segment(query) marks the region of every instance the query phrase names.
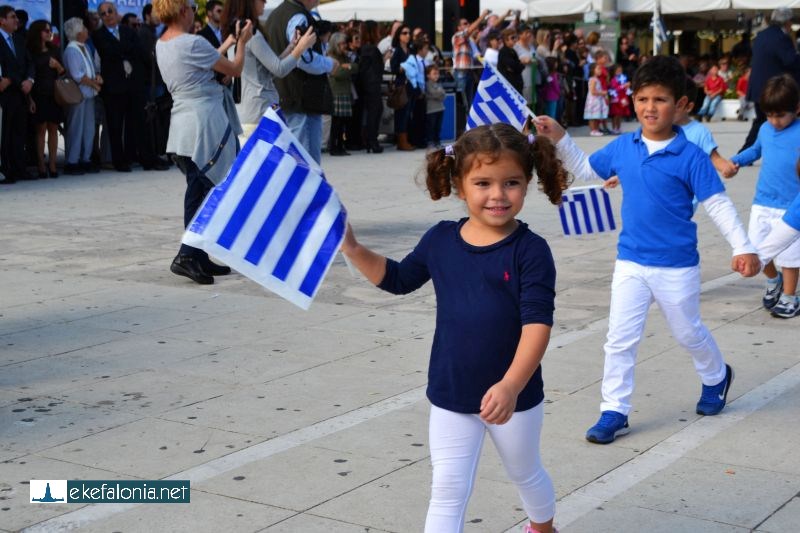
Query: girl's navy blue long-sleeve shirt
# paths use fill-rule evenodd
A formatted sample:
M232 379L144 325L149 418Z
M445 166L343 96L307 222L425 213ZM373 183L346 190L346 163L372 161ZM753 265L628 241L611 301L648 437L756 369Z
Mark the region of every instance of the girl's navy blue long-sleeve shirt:
M520 222L516 230L503 240L488 246L473 246L461 239L460 230L467 218L458 222L443 221L427 231L413 251L400 262L387 259L386 274L378 287L394 294L406 294L424 285L429 279L433 281L437 302L436 325L429 367L427 395L430 401L440 408L463 413L479 413L482 398L489 388L501 380L510 366L518 346L523 325L537 323L552 326L553 320L555 289L555 268L551 252L545 240L528 229L527 225ZM540 366L517 398L516 412L526 410L539 404L544 398Z

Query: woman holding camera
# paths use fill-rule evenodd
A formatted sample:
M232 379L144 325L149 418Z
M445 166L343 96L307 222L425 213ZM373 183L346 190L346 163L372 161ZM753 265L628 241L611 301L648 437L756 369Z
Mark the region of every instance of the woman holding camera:
M258 25L258 19L264 12L265 0L227 0L221 18L223 38L234 31L236 21L250 21L254 29L254 36L245 46L245 62L241 78L242 82L242 93L239 113L247 136L252 133L267 107L279 103L279 94L273 82L273 77L284 77L295 68L303 53L315 43L317 38L313 28L309 27L302 36L298 34L295 38L279 56L271 49Z
M184 226L188 226L209 190L225 178L238 152L238 136L241 132L241 126L229 91L215 81L214 71L231 77L240 76L243 68L245 47L253 34L252 23L248 20L236 26L236 33L227 38L225 45L238 40L234 61L224 58L205 38L191 33L196 7L192 0L153 0L153 7L158 17L167 27L156 44L156 58L164 81L173 98L167 152L174 155L176 165L186 177L187 185L184 201ZM183 244L170 267L173 273L187 277L200 284L212 284L214 275L230 274L230 268L212 263L205 251Z

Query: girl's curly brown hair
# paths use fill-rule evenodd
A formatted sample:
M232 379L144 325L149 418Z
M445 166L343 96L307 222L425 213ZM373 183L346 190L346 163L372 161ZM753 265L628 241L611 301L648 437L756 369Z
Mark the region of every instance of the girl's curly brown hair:
M555 147L549 139L542 137L536 137L533 143L529 142L529 137L521 133L511 125L502 123L476 127L464 133L452 147L452 155L448 155L445 148L427 154L426 177L425 181L428 191L433 201L448 196L454 191L458 191L464 177L471 169L476 157L488 158L490 164L500 158L504 151L516 158L529 184L535 171L539 188L545 193L552 204L557 205L561 203L562 193L569 185L568 173L556 155Z

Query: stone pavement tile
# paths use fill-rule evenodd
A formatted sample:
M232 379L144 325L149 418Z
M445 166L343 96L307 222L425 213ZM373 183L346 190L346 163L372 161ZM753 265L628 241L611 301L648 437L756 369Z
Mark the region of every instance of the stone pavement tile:
M109 409L124 411L140 417L158 415L188 405L220 396L235 389L234 386L213 381L207 378L192 377L169 369L150 369L139 372L131 373L118 378L99 380L63 391L53 397L92 406L102 405Z
M303 511L338 497L387 474L402 465L387 465L384 461L340 451L318 448L312 444L301 448L294 448L245 465L197 484L197 489L212 493L233 497L298 511ZM314 482L308 483L310 477Z
M415 403L411 406L390 412L357 425L347 430L334 433L318 439L313 442L315 447L382 460L385 464L399 467L429 457L428 436L429 403L426 399Z
M5 365L22 362L47 356L64 354L118 340L125 339L130 334L87 325L79 325L54 323L45 325L41 327L0 336L0 346L2 350L0 354L0 365Z
M81 526L80 531L88 533L106 533L110 531L163 531L168 530L173 533L218 533L223 531L238 532L254 532L275 523L279 523L294 514L292 511L240 499L211 494L196 490L192 485L189 504L143 504L121 513Z
M49 448L81 439L131 422L142 417L133 414L114 411L101 405L84 405L67 402L51 397L41 396L39 397L21 398L21 401L0 408L0 449L5 455L12 454L16 456L38 452Z
M387 474L309 510L313 514L337 520L369 524L380 529L401 532L422 531L430 494L430 461L423 460ZM504 531L524 518L514 484L481 478L476 481L466 514L464 532Z
M800 492L800 476L732 465L723 458L718 458L707 455L704 460L682 458L613 499L611 503L622 504L733 525L752 529L765 520L772 512ZM732 437L736 434L736 430L725 432Z
M55 503L51 504L30 504L30 479L92 479L96 480L111 479L130 479L112 471L92 468L37 456L30 455L0 463L0 495L4 498L0 503L0 508L8 508L8 510L0 510L0 522L3 528L15 530L49 519L62 514L80 509L84 505Z
M99 290L94 292L90 292L38 301L6 308L0 312L0 336L18 330L32 329L47 324L68 322L131 307L130 305L120 301L108 301L102 296L103 291Z
M379 401L421 386L426 382L426 374L391 375L379 368L369 368L341 361L337 361L265 383L241 388L229 394L165 413L162 417L170 420L185 421L190 419L190 423L232 431L271 437L292 431Z
M349 363L370 368L380 368L391 374L399 373L403 375L414 373L427 375L427 371L430 357L432 339L424 338L409 340L394 340L389 344L376 346L366 351L347 356L343 360Z
M586 532L601 533L641 532L656 533L694 532L711 533L743 533L750 532L749 528L735 526L730 524L667 512L643 508L621 503L606 503L568 526L559 526L559 533L582 533ZM558 513L555 520L558 527Z
M61 298L67 298L83 294L95 292L102 287L103 283L87 277L74 276L61 273L41 272L34 270L13 268L4 271L3 276L5 280L14 281L4 283L3 292L3 309L19 305L25 305L37 302Z
M154 418L143 418L98 434L85 437L76 442L71 442L38 453L45 457L112 471L128 476L135 476L147 479L160 479L262 441L263 439L248 435Z
M296 533L302 531L314 532L316 531L330 533L389 533L385 530L378 529L370 525L363 525L329 519L316 516L310 513L300 513L288 519L266 528L269 533Z
M344 334L357 333L404 339L411 339L419 337L433 331L435 327L435 319L428 314L391 311L380 309L362 310L341 319L328 321L313 329L323 329Z
M361 312L347 307L319 303L314 305L311 312L305 312L283 300L275 299L265 299L259 307L241 311L232 312L209 318L199 318L189 323L164 329L160 332L171 337L198 342L203 342L226 346L234 346L249 343L251 338L265 338L285 334L299 327L310 327L316 325L335 322L338 318Z
M185 324L189 324L199 319L210 317L210 315L194 310L189 314L185 311L149 306L133 306L123 309L115 310L72 321L71 324L78 326L84 325L127 333L143 334L160 331Z
M800 387L796 387L740 421L734 428L716 436L698 448L689 452L686 456L693 459L723 461L734 469L740 466L785 474L800 475L800 463L797 444L800 440L800 425L796 424L797 414L797 407L800 403ZM733 447L732 440L737 444Z
M24 391L26 395L54 394L101 380L116 378L147 369L160 369L182 360L213 351L220 347L163 337L159 333L146 336L108 332L108 335L120 336L121 340L75 349L67 353L31 359L23 362L5 365L0 373L0 386ZM76 334L85 333L90 329L101 338L107 337L107 331L95 328L75 327ZM93 337L85 337L86 342L94 341ZM68 331L68 324L58 329Z
M800 522L800 497L793 497L790 501L780 508L754 531L761 533L783 533L795 530Z

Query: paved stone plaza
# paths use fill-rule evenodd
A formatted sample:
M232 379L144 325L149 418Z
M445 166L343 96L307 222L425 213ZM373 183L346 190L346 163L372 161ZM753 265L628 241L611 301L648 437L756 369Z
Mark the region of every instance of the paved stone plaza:
M385 294L350 273L339 255L310 311L302 311L239 275L216 278L216 284L202 287L168 272L181 235L183 179L176 171L102 174L0 185L0 530L114 532L418 532L424 524L430 479L425 390L427 359L434 327L435 301L430 285L404 298ZM657 309L653 309L640 350L631 434L606 447L585 442L584 432L597 418L616 234L563 238L556 208L533 190L520 217L551 243L558 270L556 325L543 365L547 401L542 449L559 498L556 522L562 532L797 532L800 528L800 462L798 458L800 387L799 319L774 319L760 307L762 279L744 280L729 270L730 248L702 210L697 214L703 273L702 314L737 375L723 414L704 419L693 412L701 387L688 355L676 345ZM400 259L434 222L464 215L459 200L430 201L414 178L422 163L423 152L400 153L390 149L382 155L324 156L323 166L347 207L358 237L381 253ZM30 479L162 479L191 479L191 504L93 505L28 503ZM488 439L464 528L470 532L518 531L525 515ZM746 222L759 166L744 170L726 186ZM744 139L749 123L711 123L723 155L732 156ZM610 139L587 137L584 129L575 132L579 145L593 150ZM618 208L622 192L611 192Z

